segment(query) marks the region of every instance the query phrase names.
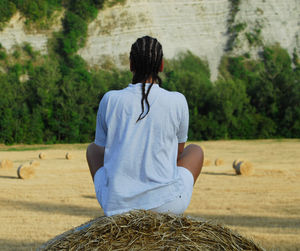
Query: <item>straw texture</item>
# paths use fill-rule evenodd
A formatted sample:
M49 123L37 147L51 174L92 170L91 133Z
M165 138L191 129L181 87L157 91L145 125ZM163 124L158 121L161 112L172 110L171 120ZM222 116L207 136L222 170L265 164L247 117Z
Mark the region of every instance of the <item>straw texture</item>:
M224 160L222 159L217 158L215 161L215 166L219 166L224 165Z
M46 154L44 153L40 153L39 156L40 159L45 159L46 158Z
M13 168L13 162L11 160L5 159L1 161L0 162L0 169L9 169Z
M34 160L30 162L30 165L35 167L39 167L40 165L40 163L38 161Z
M72 154L68 153L66 153L65 158L68 160L72 159Z
M211 160L207 159L204 159L203 166L210 166L212 164Z
M253 166L251 162L247 161L239 160L235 160L233 163L233 168L234 168L237 175L241 175L248 176L252 175L254 172Z
M18 179L19 178L24 179L28 179L34 177L35 175L35 171L34 166L28 165L21 165L17 170Z
M44 244L44 245L37 250L112 250L191 250L231 250L235 251L240 250L264 250L252 241L245 238L223 226L202 220L169 214L163 214L142 210L136 210L127 213L110 217L100 217L58 236Z

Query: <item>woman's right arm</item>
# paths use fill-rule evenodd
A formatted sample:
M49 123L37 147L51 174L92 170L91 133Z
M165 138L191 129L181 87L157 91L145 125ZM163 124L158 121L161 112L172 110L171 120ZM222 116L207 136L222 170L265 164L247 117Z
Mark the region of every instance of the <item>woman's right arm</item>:
M185 142L181 143L178 143L178 150L177 161L177 163L184 149L185 143Z

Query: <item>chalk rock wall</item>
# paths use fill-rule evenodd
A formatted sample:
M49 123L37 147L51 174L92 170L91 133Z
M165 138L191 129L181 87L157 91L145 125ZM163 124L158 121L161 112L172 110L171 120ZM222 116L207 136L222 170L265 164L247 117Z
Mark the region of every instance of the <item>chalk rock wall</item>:
M25 18L21 16L18 11L9 21L6 25L2 32L0 30L0 42L4 48L5 48L9 51L12 51L16 45L21 45L24 43L29 43L34 49L42 52L43 53L47 53L47 46L48 40L52 35L52 33L61 29L61 23L60 21L63 15L63 13L58 14L55 21L52 26L50 30L36 31L38 30L29 30L31 31L26 30L24 22L25 22Z
M226 35L229 4L228 0L158 0L128 0L124 6L120 5L100 12L97 19L89 25L89 34L87 43L85 47L79 51L82 57L89 61L92 64L101 64L103 56L111 56L118 65L124 65L128 60L131 44L139 37L146 35L150 35L158 38L163 47L164 54L166 58L173 58L177 53L188 50L208 61L213 75L216 76L217 72L217 68L227 40Z
M89 24L87 44L78 53L91 65L102 65L105 60L111 60L121 67L127 67L130 47L133 42L140 36L149 35L156 37L162 43L165 57L172 58L180 52L188 50L208 61L212 75L212 79L216 79L220 60L224 54L226 45L229 38L227 31L227 21L230 15L230 0L127 0L125 4L107 8L99 12L98 17ZM265 43L273 44L277 42L291 53L296 49L300 54L300 0L241 0L240 9L236 16L235 23L247 23L246 29L239 34L237 45L233 52L238 53L252 52L252 54L259 50L259 46L250 45L245 35L247 32L251 32L260 25L261 32L261 40ZM25 32L22 18L15 16L0 34L0 43L9 50L16 44L27 42L31 43L33 48L46 53L46 47L50 32L43 33L35 32ZM56 30L62 26L56 26Z
M30 43L34 49L41 51L45 53L46 52L47 44L48 37L44 34L34 33L30 33L25 32L24 23L25 19L21 17L19 13L18 13L12 17L9 22L6 26L4 30L0 33L0 42L4 48L5 48L9 51L11 51L15 45L19 45L25 42Z
M284 1L274 0L242 0L240 6L240 10L237 14L235 23L247 23L247 28L239 35L240 44L237 49L240 53L256 48L249 48L249 44L244 36L246 32L253 32L253 29L261 27L261 39L264 44L273 44L277 42L284 48L288 50L291 56L295 48L299 54L300 52L300 0L288 0Z

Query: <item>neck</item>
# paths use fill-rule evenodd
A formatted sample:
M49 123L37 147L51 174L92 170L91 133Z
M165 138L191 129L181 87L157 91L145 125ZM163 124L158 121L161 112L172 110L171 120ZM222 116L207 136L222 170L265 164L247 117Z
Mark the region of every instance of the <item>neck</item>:
M157 84L158 83L154 81L153 80L152 76L149 76L145 81L144 83L152 83L152 80L153 82L153 84ZM138 80L135 81L142 82L140 77ZM135 76L135 72L132 72L134 76Z
M144 82L147 83L152 83L152 81L154 80L152 79L154 78L150 77ZM155 84L155 82L153 82L153 84Z

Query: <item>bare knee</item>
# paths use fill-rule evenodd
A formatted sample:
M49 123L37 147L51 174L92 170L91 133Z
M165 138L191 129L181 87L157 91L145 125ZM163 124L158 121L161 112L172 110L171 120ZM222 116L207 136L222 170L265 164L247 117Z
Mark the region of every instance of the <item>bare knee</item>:
M199 165L201 162L201 168L202 166L204 157L204 153L202 149L199 145L193 144L191 144L187 146L186 149L188 149L191 153L193 156L195 160L196 158L199 162Z
M105 148L97 145L94 143L92 143L88 145L86 152L87 158L93 158L95 154L96 155L104 155Z
M88 145L86 152L86 156L88 164L92 176L93 178L95 174L98 169L103 166L104 160L104 156L105 148L97 145L94 143L92 143Z
M192 174L194 178L195 183L198 177L201 172L203 163L204 155L203 151L201 147L195 144L189 144L184 150L179 159L177 163L180 166L182 166L189 170Z

